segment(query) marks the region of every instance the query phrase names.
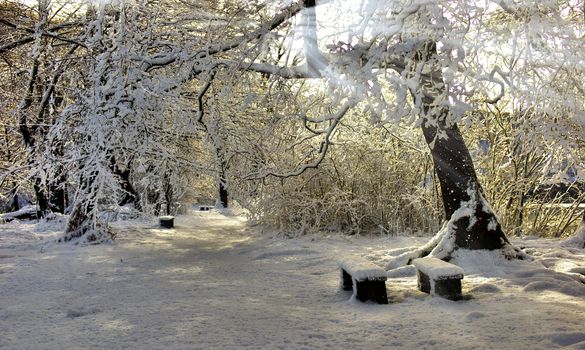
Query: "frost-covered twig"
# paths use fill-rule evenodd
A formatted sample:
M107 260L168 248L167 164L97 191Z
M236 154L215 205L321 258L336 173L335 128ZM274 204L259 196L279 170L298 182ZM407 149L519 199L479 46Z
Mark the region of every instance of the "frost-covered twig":
M349 110L357 104L357 102L351 99L346 102L336 114L327 119L331 121L327 129L320 133L324 134L324 138L321 142L318 152L318 156L314 161L307 163L292 171L284 173L285 172L268 171L258 174L251 174L245 177L246 180L259 179L269 177L271 176L281 178L287 178L300 175L309 169L313 169L318 167L324 159L332 142L331 138L342 118L346 115Z

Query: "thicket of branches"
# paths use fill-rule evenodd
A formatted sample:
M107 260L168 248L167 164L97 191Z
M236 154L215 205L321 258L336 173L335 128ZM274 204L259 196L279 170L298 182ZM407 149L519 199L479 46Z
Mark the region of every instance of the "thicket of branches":
M583 2L489 1L482 5L459 1L365 3L358 10L360 20L347 32L333 31L319 40L305 33L303 50L298 47L299 32L311 26L304 8L309 2L215 1L131 1L94 4L41 0L33 7L5 0L0 3L1 144L0 202L3 211L17 210L27 201L37 203L41 217L53 211L70 215L65 240L101 241L111 238L106 213L127 206L146 214L174 213L191 201L214 200L223 207L234 199L256 220L291 234L334 229L352 233L375 232L394 234L438 231L444 218L440 189L428 148L419 127L426 122L421 101L435 93L415 80L429 76L417 55L418 36L437 41L435 67L443 77L440 97L435 96L433 108L450 107L447 124L460 123L486 196L495 209L506 232L557 236L571 233L580 216L577 206L583 202L583 171L585 163L583 85ZM342 11L344 4L336 1L324 6Z

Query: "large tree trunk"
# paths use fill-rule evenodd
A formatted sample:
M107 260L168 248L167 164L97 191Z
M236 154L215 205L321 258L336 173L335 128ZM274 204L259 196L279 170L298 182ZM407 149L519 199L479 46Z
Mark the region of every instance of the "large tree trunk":
M66 184L67 179L65 175L62 175L57 182L53 185L49 185L49 208L52 212L64 214L66 209L68 205L68 198Z
M470 154L458 127L456 124L446 125L442 117L435 127L427 122L423 123L423 133L428 144L433 158L435 171L440 184L446 219L451 219L458 209L466 205L473 212L458 218L454 218L455 236L455 247L470 249L500 249L509 243L496 216L485 199L481 185L478 181ZM447 138L437 137L437 131L441 132Z
M38 209L37 214L38 217L44 217L48 214L49 210L49 203L48 199L43 190L40 181L40 179L36 178L34 183L33 188L37 202Z
M441 99L446 99L447 94L441 67L437 62L437 50L435 41L422 42L418 50L414 55L415 62L419 65L423 64L419 79L422 111L424 115L422 127L424 136L433 157L435 171L440 183L446 219L452 221L452 226L455 231L455 247L470 249L500 249L509 243L502 229L497 217L485 199L483 190L477 178L472 159L458 126L449 120L449 107L436 107ZM467 213L456 213L463 208L467 209Z
M507 257L523 257L519 250L511 246L502 229L498 219L484 196L483 190L477 178L471 156L457 124L450 121L450 108L443 102L447 95L441 68L436 59L437 55L436 45L434 41L419 42L418 50L412 53L416 64L412 72L412 78L418 73L419 87L411 90L412 95L420 104L423 119L422 128L425 139L430 149L434 164L434 168L440 185L446 220L446 224L426 245L415 251L400 255L389 263L388 269L410 263L413 259L427 255L432 255L449 261L453 252L459 249L485 249L492 250L501 249Z

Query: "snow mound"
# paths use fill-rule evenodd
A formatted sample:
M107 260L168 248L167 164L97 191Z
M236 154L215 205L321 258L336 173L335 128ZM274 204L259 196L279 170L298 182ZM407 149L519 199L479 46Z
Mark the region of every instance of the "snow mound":
M286 250L270 252L262 253L254 257L254 260L263 260L275 258L279 257L302 256L307 255L318 254L318 252L313 250L305 249L292 249L290 250Z
M585 223L581 223L579 227L573 236L567 240L561 243L561 246L566 247L570 247L574 248L585 249Z
M465 316L465 321L470 322L486 317L486 314L485 314L481 312L473 311L475 312L471 312Z
M583 275L585 275L585 266L577 266L579 267L575 267L568 270L568 272L575 273Z
M483 283L474 287L469 291L471 294L482 293L488 294L501 292L501 287L500 289L497 285L490 283Z
M505 258L503 253L499 250L490 251L488 250L470 250L460 249L455 251L452 257L451 263L455 264L463 268L467 275L473 274L477 274L485 276L498 276L502 274L502 270L512 265L521 262L517 261L512 262Z
M99 313L101 310L97 308L87 307L79 307L81 308L71 309L67 311L66 316L70 318L76 318L94 314Z
M551 280L547 280L549 281L537 281L528 283L523 289L524 292L542 292L548 290L554 290L557 283Z

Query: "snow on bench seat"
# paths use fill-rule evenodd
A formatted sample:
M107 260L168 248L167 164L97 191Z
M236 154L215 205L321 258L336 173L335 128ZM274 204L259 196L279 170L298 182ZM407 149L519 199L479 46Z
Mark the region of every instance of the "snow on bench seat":
M458 300L462 298L461 281L464 275L464 270L460 267L433 257L426 257L413 260L413 264L417 270L417 280L418 288L422 291L430 294L433 296L437 295L452 300Z
M380 304L388 304L385 282L387 278L386 271L374 264L364 259L358 258L347 258L336 263L340 269L341 288L344 290L353 290L352 298L356 298L361 301L371 300Z

